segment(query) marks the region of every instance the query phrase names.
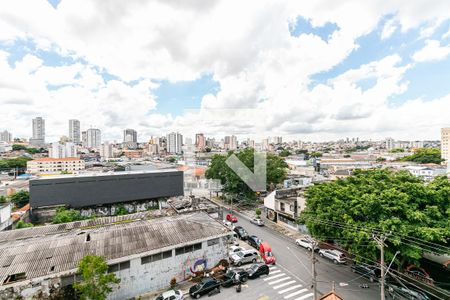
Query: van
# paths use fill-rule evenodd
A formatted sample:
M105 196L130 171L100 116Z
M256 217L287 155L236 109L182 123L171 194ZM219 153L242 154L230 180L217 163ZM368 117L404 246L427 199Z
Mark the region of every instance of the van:
M274 256L270 246L267 242L261 242L259 246L259 251L262 258L266 264L274 264L276 263L276 259L275 256Z
M258 257L258 253L254 250L243 250L245 251L240 251L233 254L230 258L231 264L235 265L240 266L243 264L250 263L254 263L257 261Z

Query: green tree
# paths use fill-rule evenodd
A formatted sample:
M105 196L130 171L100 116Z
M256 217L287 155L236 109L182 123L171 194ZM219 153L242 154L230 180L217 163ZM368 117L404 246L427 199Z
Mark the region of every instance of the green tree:
M86 219L86 217L83 217L79 211L72 209L66 209L62 207L56 210L56 213L52 220L52 224L57 224L70 222L82 220Z
M402 148L394 148L389 151L391 153L403 153L405 150Z
M262 213L260 208L256 208L255 211L256 217L259 218L260 218L261 214Z
M439 248L431 247L426 244L416 244L414 239L424 242L431 242L449 247L450 236L450 181L446 176L439 177L426 186L422 180L415 177L406 171L394 172L387 170L356 170L353 176L332 182L315 185L308 188L306 192L306 208L300 216L299 221L306 224L312 235L320 239L330 239L338 242L359 260L379 261L379 251L372 237L373 230L393 233L387 240L386 255L386 261L392 259L396 251L400 251L396 263L400 268L408 262L417 264L424 251L439 252Z
M82 276L82 281L74 284L74 288L79 294L81 300L104 300L112 291L112 285L121 283L114 273L108 273L108 265L103 257L89 255L82 258L79 262L78 271Z
M10 198L11 202L14 203L17 208L20 208L24 206L29 203L29 192L22 190L13 194Z
M284 149L280 151L279 156L282 157L287 157L291 155L291 152L288 150Z
M125 205L121 204L117 206L116 213L117 216L124 215L128 214L128 212L124 206Z
M379 162L385 162L386 160L386 158L382 157L377 157L376 161Z
M419 163L421 164L430 163L440 164L443 160L441 157L441 153L439 149L429 148L418 148L420 149L416 149L415 153L411 155L402 158L398 160L403 161L409 161Z
M255 194L232 169L227 166L225 162L229 156L231 156L234 152L230 151L227 156L215 154L212 158L211 163L205 174L206 178L211 179L219 179L224 186L224 191L234 194L243 194L248 198L255 199ZM267 167L266 171L267 175L267 183L268 187L272 185L281 183L287 177L287 165L283 159L275 155L268 153L267 156ZM254 149L245 149L237 153L235 153L239 160L253 172L254 162Z
M7 201L6 197L2 195L1 197L0 195L0 204L6 203Z
M322 157L322 153L320 152L315 151L311 153L310 156L310 157L314 157L319 158L317 157Z
M21 220L19 221L18 221L16 225L16 229L19 229L32 227L35 226L31 223L28 223Z
M0 160L0 169L9 169L18 168L22 169L26 168L27 161L32 160L31 158L25 157L17 157L19 158L5 159Z

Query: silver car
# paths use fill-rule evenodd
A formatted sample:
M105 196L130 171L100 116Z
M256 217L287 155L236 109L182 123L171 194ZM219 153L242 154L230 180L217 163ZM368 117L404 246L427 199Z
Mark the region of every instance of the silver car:
M240 266L243 264L250 263L254 263L257 261L258 257L258 253L254 250L243 250L245 251L240 251L233 254L230 258L232 264L235 265Z
M250 223L254 224L258 226L264 226L264 222L260 219L258 218L254 218L250 220Z
M320 250L319 251L319 255L322 257L324 257L331 260L332 261L336 264L345 264L346 262L346 260L345 255L341 252L337 250L326 249L322 249Z

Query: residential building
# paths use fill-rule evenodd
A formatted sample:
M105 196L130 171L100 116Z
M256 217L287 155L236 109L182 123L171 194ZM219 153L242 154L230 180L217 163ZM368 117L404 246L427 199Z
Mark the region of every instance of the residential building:
M172 132L167 135L167 152L170 154L181 154L182 152L183 137L180 133L176 132Z
M6 130L5 130L1 132L0 133L0 142L2 142L11 143L12 139L12 134Z
M394 139L390 138L386 138L385 143L385 144L387 150L391 150L395 148L395 143Z
M408 148L423 148L424 146L424 142L422 141L411 141L410 143L410 147Z
M158 155L159 153L159 145L157 144L148 144L147 154L148 153L150 155Z
M101 143L101 131L98 129L91 128L86 131L86 146L87 148L91 148L100 149Z
M119 285L114 287L107 299L133 299L145 293L166 288L173 277L179 283L193 276L195 272L218 265L227 255L226 241L231 232L221 224L203 212L164 217L153 217L152 212L142 212L136 214L93 219L61 224L50 225L0 233L0 252L4 258L0 272L0 299L15 299L25 295L29 298L52 299L59 289L72 285L78 277L77 272L80 259L88 255L103 256L109 267L108 272L113 273L120 279Z
M6 142L2 141L0 141L0 153L3 153L12 151L12 145Z
M87 147L87 133L86 131L82 131L81 134L81 143L83 147Z
M100 151L100 156L102 160L109 160L109 159L114 157L113 152L113 145L108 142L104 142L101 146Z
M33 119L32 120L32 138L30 139L30 143L32 146L39 147L43 147L45 144L45 120L41 117L37 117Z
M77 173L80 171L85 169L85 161L75 157L57 158L46 157L32 160L27 162L27 173L33 174L56 173L66 172L73 173Z
M126 129L124 130L123 141L124 143L131 142L137 143L137 131L133 129Z
M417 177L420 177L427 181L431 181L434 177L442 175L445 175L447 171L446 168L441 167L435 168L437 167L425 166L409 166L404 169L406 169L413 175Z
M442 128L441 131L441 156L448 164L450 157L450 127L446 127L448 128Z
M56 158L77 157L77 147L75 143L69 142L65 142L67 143L52 143L50 148L49 149L49 157L54 158Z
M269 139L265 138L267 139L263 139L261 145L261 149L262 151L266 151L269 150Z
M81 134L80 121L75 119L70 119L69 122L69 139L74 143L79 144L81 141Z
M206 139L203 133L200 133L196 134L195 144L197 151L201 151L201 152L205 150L206 146Z
M225 136L224 143L224 149L227 150L236 150L237 148L237 137L233 135L231 136Z
M284 226L286 226L292 229L297 229L299 228L296 223L296 221L300 214L305 208L306 204L305 199L303 195L303 187L293 187L295 188L279 189L274 191L268 195L264 199L264 206L266 210L266 217L270 220Z

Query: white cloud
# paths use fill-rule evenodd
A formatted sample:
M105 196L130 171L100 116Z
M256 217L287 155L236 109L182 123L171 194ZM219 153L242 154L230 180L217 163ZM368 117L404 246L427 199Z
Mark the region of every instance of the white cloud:
M425 46L420 50L413 54L413 59L418 62L435 61L445 59L450 53L450 45L442 46L438 40L427 40Z
M2 3L0 7L0 42L11 45L16 40L30 39L36 43L38 48L56 52L63 56L70 56L79 62L56 66L45 65L41 59L30 53L12 67L6 62L8 53L0 51L0 103L5 109L0 111L0 116L16 135L29 136L30 118L40 114L48 118L48 133L55 138L67 132L67 118L79 118L85 126L91 125L100 127L109 138L119 138L122 127L133 127L147 135L166 132L170 130L206 130L211 134L225 132L265 134L270 131L291 134L313 134L318 132L325 137L361 131L371 132L387 130L389 122L378 124L376 119L393 111L386 102L390 96L403 93L408 86L402 77L410 65L402 65L401 57L393 55L346 72L310 90L311 75L329 70L343 62L351 52L358 48L358 38L375 30L386 15L394 16L384 24L381 36L385 40L396 31L422 27L423 36L429 35L448 15L450 4L447 0L434 1L432 6L427 0L409 1L378 1L364 2L357 0L335 2L323 0L319 1L217 0L204 2L188 1L177 2L168 0L110 2L81 0L63 0L56 10L44 0L15 0ZM170 81L193 80L210 73L220 86L220 91L215 95L204 95L201 110L176 117L154 113L156 102L152 92L157 88L155 80L166 79ZM326 42L314 34L301 34L297 37L290 36L288 28L299 15L311 21L312 25L319 27L327 23L335 23L338 28ZM414 55L415 61L444 58L447 48L431 40L425 48ZM252 113L232 113L221 115L210 111L224 109L251 109ZM375 85L366 91L358 87L358 80L374 79ZM104 70L119 78L105 83L98 70ZM48 85L61 87L54 90L47 90ZM131 87L124 82L138 82Z

